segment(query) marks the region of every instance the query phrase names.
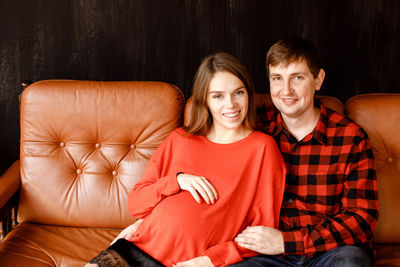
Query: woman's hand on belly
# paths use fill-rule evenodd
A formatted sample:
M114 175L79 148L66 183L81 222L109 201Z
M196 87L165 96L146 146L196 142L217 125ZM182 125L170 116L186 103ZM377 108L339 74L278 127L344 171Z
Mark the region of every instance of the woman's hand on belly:
M180 262L172 266L181 267L214 267L214 266L208 256L200 256L184 262Z
M129 240L133 235L136 231L140 224L142 223L143 219L139 219L134 223L129 226L120 232L120 234L111 242L110 246L114 243L119 239L125 239Z
M200 204L201 200L200 196L205 200L207 204L214 204L218 197L217 192L214 187L205 177L192 175L183 173L179 173L177 177L177 181L181 189L181 190L185 190L190 192L194 199Z

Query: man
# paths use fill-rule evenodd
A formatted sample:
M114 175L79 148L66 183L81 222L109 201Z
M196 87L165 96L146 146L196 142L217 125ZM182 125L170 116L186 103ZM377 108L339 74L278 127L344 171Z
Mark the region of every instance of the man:
M282 153L287 167L286 188L282 206L279 230L262 226L251 226L238 235L235 241L241 246L264 254L246 260L233 266L372 266L370 242L378 215L377 186L373 155L367 135L361 128L341 115L330 110L314 99L315 91L319 91L326 75L321 67L314 45L298 37L279 41L270 47L266 57L267 72L270 83L270 94L276 109L267 111L267 119L266 132L274 137Z

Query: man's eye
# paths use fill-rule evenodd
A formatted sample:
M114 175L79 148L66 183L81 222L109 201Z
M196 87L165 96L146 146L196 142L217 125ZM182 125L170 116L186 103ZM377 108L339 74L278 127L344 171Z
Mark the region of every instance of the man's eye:
M280 77L272 77L272 80L275 81L279 81L280 79Z
M301 80L304 78L301 76L295 76L294 79L297 80Z

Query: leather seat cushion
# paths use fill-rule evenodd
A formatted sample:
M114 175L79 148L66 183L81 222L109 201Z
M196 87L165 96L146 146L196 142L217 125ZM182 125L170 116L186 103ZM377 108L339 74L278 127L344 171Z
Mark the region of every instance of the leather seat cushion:
M374 265L375 267L384 266L400 266L400 245L383 244L381 245L375 245L374 247L376 251L376 257Z
M6 238L7 242L0 243L0 266L6 267L27 266L33 267L48 266L57 266L64 267L83 266L101 251L107 248L112 240L118 235L121 229L83 228L56 226L45 225L29 223L24 222L18 225Z

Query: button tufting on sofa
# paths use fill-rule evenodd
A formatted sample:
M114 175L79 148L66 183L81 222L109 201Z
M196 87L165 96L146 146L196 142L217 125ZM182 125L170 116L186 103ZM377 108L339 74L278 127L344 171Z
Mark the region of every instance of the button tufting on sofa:
M182 125L184 97L181 91L175 86L160 82L110 82L58 80L36 82L27 87L21 96L21 163L17 170L21 169L21 182L18 207L18 224L0 244L0 266L60 267L65 266L82 266L110 244L122 228L134 222L127 209L128 194L143 174L151 156L171 131ZM0 200L8 196L0 195Z
M19 223L0 244L0 266L82 266L108 245L121 229L133 222L126 206L128 193L141 177L152 154L159 145L172 130L182 124L181 116L184 99L181 92L169 84L153 82L103 82L81 81L40 81L28 87L23 94L21 104L21 163L7 171L17 176L14 188L6 188L14 193L20 185L18 213ZM375 267L386 266L400 266L400 212L398 187L400 189L400 162L397 155L400 155L400 144L397 139L400 128L400 94L373 94L356 96L346 102L345 114L365 129L370 139L377 165L380 214L373 241L375 252ZM324 104L340 113L344 112L343 104L337 99L318 96ZM269 95L257 95L256 102L263 106L272 105ZM79 175L85 170L85 179L75 179L74 169ZM102 152L92 149L101 140ZM64 142L53 141L62 136ZM109 175L115 171L118 179ZM65 149L57 151L58 146Z

